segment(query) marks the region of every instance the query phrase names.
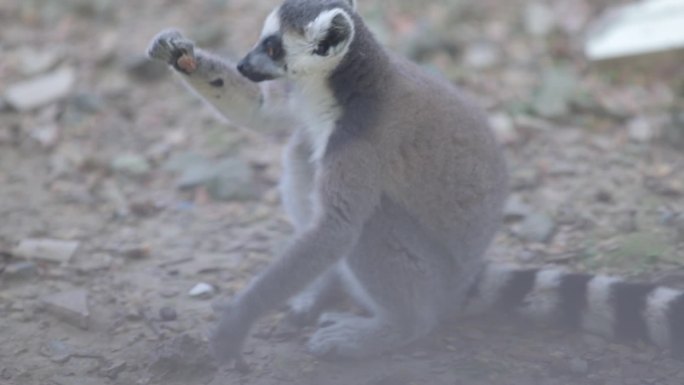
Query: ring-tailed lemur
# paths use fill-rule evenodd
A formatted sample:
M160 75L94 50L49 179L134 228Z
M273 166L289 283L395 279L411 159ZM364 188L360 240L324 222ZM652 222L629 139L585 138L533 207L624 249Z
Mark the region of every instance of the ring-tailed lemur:
M505 164L481 110L451 85L429 75L411 63L386 51L374 38L356 11L353 0L286 0L266 19L261 38L251 52L237 65L198 49L177 31L168 29L154 38L148 55L170 63L191 88L235 123L257 129L281 124L299 127L291 137L284 156L284 173L281 188L285 207L298 231L290 247L225 308L210 342L217 357L224 362L236 358L254 320L288 300L292 315L309 320L320 312L325 299L342 288L368 311L369 316L340 313L323 313L307 347L316 355L359 358L382 353L419 339L455 314L466 314L496 308L609 336L648 340L665 347L684 351L684 293L648 284L628 283L616 278L569 273L545 269L522 269L485 263L483 256L498 227L507 189ZM293 87L277 88L285 82Z

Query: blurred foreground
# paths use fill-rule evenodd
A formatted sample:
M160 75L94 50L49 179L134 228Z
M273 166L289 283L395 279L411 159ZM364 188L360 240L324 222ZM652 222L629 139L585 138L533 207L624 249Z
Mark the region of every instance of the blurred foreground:
M168 71L144 58L145 45L156 32L171 25L183 29L201 45L238 58L255 41L262 19L277 2L237 0L67 1L25 0L0 3L0 218L0 384L185 384L190 383L325 384L681 384L684 380L682 363L651 347L617 345L592 337L537 330L521 325L466 325L436 336L417 347L376 361L335 366L315 361L304 353L301 337L277 326L278 316L263 321L248 345L249 374L217 373L206 353L202 334L213 319L208 299L232 295L281 248L291 230L279 206L276 188L281 144L288 127L265 137L224 124L169 76ZM514 185L501 234L490 254L492 258L531 264L562 264L578 270L634 275L681 287L684 282L684 63L682 49L591 63L585 56L585 39L592 21L619 1L555 0L391 2L359 0L361 12L383 42L473 93L490 112L492 125L505 146Z

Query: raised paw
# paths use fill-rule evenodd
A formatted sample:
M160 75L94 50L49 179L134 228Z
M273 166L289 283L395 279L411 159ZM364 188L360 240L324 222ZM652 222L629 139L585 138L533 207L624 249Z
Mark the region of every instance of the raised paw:
M147 50L148 56L153 59L163 61L175 67L178 67L178 59L185 55L193 60L194 60L194 42L186 38L176 29L168 29L159 33L154 37Z

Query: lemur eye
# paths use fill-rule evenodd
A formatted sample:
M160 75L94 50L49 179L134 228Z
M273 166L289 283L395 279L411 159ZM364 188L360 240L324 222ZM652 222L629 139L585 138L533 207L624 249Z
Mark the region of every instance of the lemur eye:
M266 54L272 59L277 60L281 58L283 54L283 51L280 39L275 36L271 36L264 40L263 45Z

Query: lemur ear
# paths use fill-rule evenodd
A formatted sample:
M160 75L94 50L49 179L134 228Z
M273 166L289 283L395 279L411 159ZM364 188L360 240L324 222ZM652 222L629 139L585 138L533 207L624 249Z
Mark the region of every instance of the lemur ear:
M353 39L354 33L354 25L351 16L344 10L340 8L336 8L320 13L306 28L306 36L309 42L314 46L313 53L319 56L334 56L343 52L349 45Z
M347 0L347 1L352 9L352 10L356 10L357 1L355 0Z

